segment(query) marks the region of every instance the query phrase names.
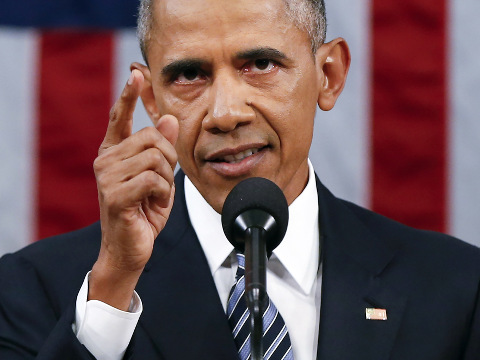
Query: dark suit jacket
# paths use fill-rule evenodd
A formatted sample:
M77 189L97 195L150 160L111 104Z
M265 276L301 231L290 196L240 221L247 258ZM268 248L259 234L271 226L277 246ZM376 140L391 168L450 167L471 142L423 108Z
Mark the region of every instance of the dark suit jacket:
M401 360L429 360L480 359L480 250L445 235L411 229L350 203L337 199L317 181L319 197L323 279L318 351L318 358L324 360ZM170 219L156 242L153 254L137 286L145 308L125 357L135 359L236 359L236 348L205 257L190 223L184 199L183 174L177 176L177 195ZM4 256L0 262L0 359L90 359L91 355L77 340L71 328L74 317L74 302L85 275L91 268L97 256L100 244L100 227L97 223L82 230L40 241L14 254ZM366 307L386 308L388 321L365 320Z

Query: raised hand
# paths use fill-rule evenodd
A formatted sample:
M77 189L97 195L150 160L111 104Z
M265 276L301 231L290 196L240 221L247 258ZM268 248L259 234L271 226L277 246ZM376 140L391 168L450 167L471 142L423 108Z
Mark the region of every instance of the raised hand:
M151 255L155 239L167 222L173 203L175 189L173 181L177 155L174 147L178 134L178 120L170 115L165 115L157 121L156 126L143 129L132 135L133 113L144 82L143 74L138 70L133 70L124 90L110 112L110 119L104 140L99 150L99 155L93 164L98 188L102 234L102 242L99 256L92 270L89 283L89 299L100 300L125 311L128 308L133 291L146 263Z

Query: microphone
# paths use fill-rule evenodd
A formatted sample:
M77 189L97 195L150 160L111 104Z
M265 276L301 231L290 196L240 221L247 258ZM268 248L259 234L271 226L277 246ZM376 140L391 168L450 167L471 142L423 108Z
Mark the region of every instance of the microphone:
M245 249L245 232L248 228L253 227L262 228L266 231L265 237L268 256L278 246L283 239L287 229L289 216L288 211L288 205L282 190L273 182L267 179L258 177L253 177L242 181L235 186L226 198L222 211L222 224L225 235L232 245L239 251L243 253Z
M268 297L266 291L266 265L267 259L284 238L288 224L288 205L282 190L273 182L264 178L254 177L242 181L235 186L225 200L222 211L222 224L225 235L230 242L237 250L245 254L245 297L251 316L251 360L263 359L262 341L263 329L263 314L268 304Z

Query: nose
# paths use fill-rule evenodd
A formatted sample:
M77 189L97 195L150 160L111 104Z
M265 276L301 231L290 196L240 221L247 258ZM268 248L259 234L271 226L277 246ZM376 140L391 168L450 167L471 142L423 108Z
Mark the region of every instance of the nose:
M227 132L232 131L238 127L249 123L253 121L255 117L255 111L249 104L247 99L248 91L240 79L236 78L234 74L219 74L211 85L208 101L209 101L208 112L202 123L204 129L211 132Z

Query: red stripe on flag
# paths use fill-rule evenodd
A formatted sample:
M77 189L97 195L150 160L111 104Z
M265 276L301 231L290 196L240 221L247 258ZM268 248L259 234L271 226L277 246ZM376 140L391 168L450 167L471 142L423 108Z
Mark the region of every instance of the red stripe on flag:
M88 224L98 219L99 215L96 185L92 165L106 129L111 101L113 68L112 64L113 42L111 33L102 33L54 31L44 33L41 39L40 84L38 139L38 148L37 231L37 239L71 230Z
M373 42L372 137L372 209L414 227L442 231L446 230L446 116L447 112L446 87L446 0L373 0Z

